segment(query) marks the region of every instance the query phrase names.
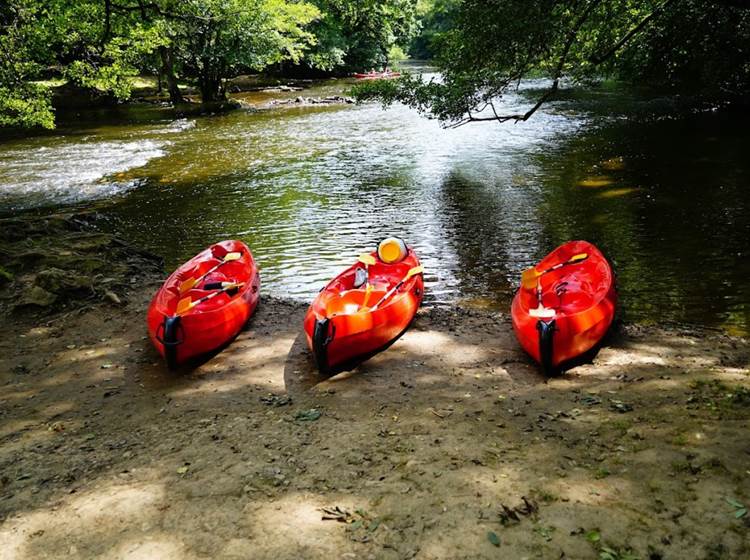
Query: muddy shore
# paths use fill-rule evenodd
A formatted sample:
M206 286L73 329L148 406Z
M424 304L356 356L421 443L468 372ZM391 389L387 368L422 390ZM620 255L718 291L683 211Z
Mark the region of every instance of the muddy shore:
M165 273L154 259L77 217L76 228L61 220L54 250L40 251L53 225L10 237L4 227L0 266L6 271L0 339L0 558L342 558L346 559L567 558L743 558L750 555L750 515L742 510L750 504L750 346L747 340L715 334L673 331L627 325L616 330L593 360L553 379L546 379L516 345L508 315L468 309L422 309L410 331L388 350L351 372L328 379L317 377L301 332L305 304L263 297L256 315L229 348L191 369L168 373L145 336L145 308ZM95 256L113 264L107 273L96 266ZM42 271L57 268L55 284ZM21 300L35 290L40 302Z

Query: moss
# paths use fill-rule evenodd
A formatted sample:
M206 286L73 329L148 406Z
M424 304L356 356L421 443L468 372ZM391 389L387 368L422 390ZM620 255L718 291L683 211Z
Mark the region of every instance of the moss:
M14 278L13 274L7 271L2 267L0 265L0 286L4 286L4 285L9 283L12 282L13 278Z

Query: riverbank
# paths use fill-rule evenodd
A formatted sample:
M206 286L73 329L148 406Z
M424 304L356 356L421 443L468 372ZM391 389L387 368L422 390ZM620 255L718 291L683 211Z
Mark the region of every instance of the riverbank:
M88 294L61 310L6 307L0 343L0 558L403 558L739 558L747 555L749 486L750 356L746 339L627 326L615 333L593 361L548 381L518 348L507 315L467 309L422 309L410 331L392 347L352 372L326 380L317 378L301 332L305 304L264 297L257 314L229 348L192 370L169 373L145 337L144 310L165 273L150 265L135 275L128 261L135 253L113 254L109 243L101 252L111 263L124 262L110 284L120 303L98 293ZM86 227L78 233L102 236Z

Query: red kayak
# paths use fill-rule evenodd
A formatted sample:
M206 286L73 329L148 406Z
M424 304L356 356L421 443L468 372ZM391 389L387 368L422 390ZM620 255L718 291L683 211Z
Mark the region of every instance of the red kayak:
M561 365L592 349L604 336L615 317L616 295L614 276L611 266L602 253L592 244L585 241L572 241L559 246L532 269L524 272L521 287L513 299L511 312L514 331L523 349L541 364L546 374L551 375L557 372Z
M359 261L334 278L319 294L311 305L304 319L304 327L309 348L313 352L316 364L321 374L330 375L350 369L391 345L406 331L421 304L424 288L421 265L413 250L403 245L404 256L390 264L380 259L378 251L361 256Z
M240 241L228 240L213 245L184 264L172 273L155 295L148 310L147 319L149 335L153 344L167 362L168 367L173 368L190 359L210 352L222 347L237 335L255 310L259 298L260 276L249 248Z
M396 78L401 76L400 72L387 71L383 72L377 72L359 73L355 73L354 76L357 79L367 80L384 79L389 79Z

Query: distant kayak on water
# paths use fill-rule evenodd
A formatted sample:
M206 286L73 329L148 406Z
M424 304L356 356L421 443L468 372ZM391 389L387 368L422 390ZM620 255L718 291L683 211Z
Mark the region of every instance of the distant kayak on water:
M365 73L354 73L354 78L364 80L387 79L391 79L396 78L401 76L401 72L386 70L381 72L376 71L372 71Z

